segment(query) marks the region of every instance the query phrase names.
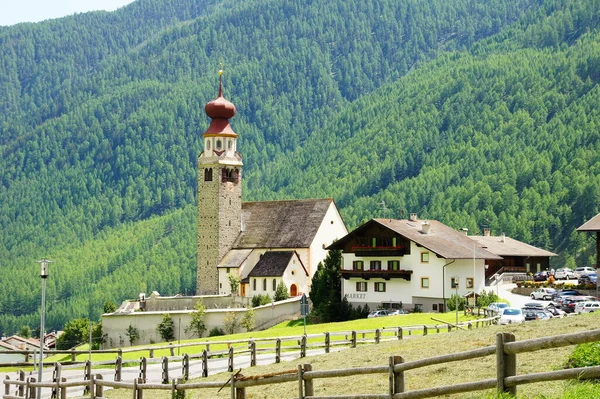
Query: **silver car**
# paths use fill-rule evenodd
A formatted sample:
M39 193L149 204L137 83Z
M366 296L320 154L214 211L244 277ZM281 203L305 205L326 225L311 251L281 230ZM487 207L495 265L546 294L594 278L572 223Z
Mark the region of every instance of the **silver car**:
M533 291L530 295L531 299L544 300L551 300L555 292L555 289L551 288L544 287L540 287Z

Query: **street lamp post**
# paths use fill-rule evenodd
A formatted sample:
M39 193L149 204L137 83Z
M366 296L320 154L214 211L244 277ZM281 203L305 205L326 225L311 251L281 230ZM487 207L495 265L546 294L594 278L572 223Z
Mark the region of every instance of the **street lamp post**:
M43 362L43 356L45 336L45 297L46 279L49 273L49 265L52 261L46 259L42 259L38 261L41 267L40 270L40 276L42 280L41 301L41 310L40 333L40 355L38 373L38 383L42 382ZM37 392L37 397L41 399L41 387L38 387Z

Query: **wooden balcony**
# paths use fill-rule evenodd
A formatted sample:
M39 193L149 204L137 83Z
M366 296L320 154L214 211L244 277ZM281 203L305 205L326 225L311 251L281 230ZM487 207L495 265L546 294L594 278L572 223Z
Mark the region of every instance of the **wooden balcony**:
M372 278L377 278L387 280L393 279L400 278L410 281L413 271L400 269L401 270L354 270L342 269L341 272L342 277L347 280L351 278L357 278L361 279L368 280Z
M403 256L409 253L404 246L353 246L352 250L357 256L361 257L378 256Z

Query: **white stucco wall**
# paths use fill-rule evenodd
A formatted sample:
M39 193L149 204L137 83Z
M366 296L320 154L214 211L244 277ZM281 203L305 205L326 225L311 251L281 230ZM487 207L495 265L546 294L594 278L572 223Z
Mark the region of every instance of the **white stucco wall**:
M162 320L164 312L133 312L129 313L115 313L102 315L103 332L107 338L102 348L129 347L129 340L126 334L127 329L130 325L138 329L140 337L133 345L141 345L153 343L163 341L157 330L157 326ZM255 330L266 329L283 321L298 318L300 313L300 297L296 297L286 300L259 307L254 308L255 316ZM237 313L240 321L247 309L240 308L238 309L207 309L204 319L207 329L204 336L208 336L208 332L215 327L223 328L223 319L230 312ZM185 332L185 327L190 324L192 309L183 311L168 311L174 322L174 331L175 339L171 342L195 338ZM236 332L246 331L242 329Z
M310 282L316 271L319 263L323 261L327 255L328 250L324 249L335 241L347 235L348 231L335 205L331 203L310 247L310 254L306 261L302 259L309 274L309 285L308 289L310 289Z

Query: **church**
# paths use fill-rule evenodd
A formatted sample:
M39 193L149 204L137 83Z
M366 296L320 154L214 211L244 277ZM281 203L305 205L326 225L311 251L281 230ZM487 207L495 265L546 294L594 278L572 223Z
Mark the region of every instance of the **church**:
M209 127L203 134L204 149L198 157L197 278L197 295L237 295L245 297L268 294L272 297L278 285L283 281L291 297L309 293L311 280L319 263L325 259L328 246L348 233L335 203L332 198L253 202L242 202L242 157L237 150L237 135L232 128L229 121L236 114L236 107L223 97L222 70L220 73L218 97L205 105L205 112L211 120ZM232 273L240 282L238 292L231 292L230 277Z

